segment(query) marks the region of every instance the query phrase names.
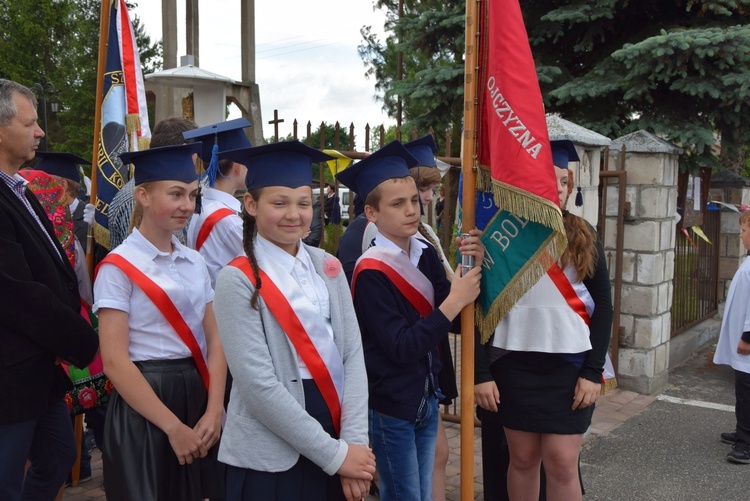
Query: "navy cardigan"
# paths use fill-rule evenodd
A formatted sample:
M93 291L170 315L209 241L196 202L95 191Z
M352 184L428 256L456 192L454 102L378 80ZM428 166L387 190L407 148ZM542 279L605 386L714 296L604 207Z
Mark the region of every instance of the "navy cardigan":
M455 325L437 308L450 293L450 285L436 250L430 244L424 249L417 268L432 282L435 293L435 310L423 319L417 311L381 271L363 270L358 275L354 292L354 303L362 336L369 387L369 408L390 416L415 422L420 403L425 395L425 382L428 378L430 382L429 392L435 392L441 366L438 347ZM460 326L460 316L453 321Z

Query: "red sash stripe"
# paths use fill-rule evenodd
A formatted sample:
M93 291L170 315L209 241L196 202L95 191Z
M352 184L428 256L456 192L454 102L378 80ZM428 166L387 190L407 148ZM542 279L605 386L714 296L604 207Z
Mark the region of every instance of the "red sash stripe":
M258 291L269 309L292 343L306 365L328 406L337 435L340 435L341 417L341 406L338 394L327 367L287 299L264 271L259 269L262 286ZM254 286L256 286L256 280L248 258L244 256L240 256L229 263L243 272Z
M403 277L399 274L391 267L379 260L371 258L364 258L360 260L355 269L351 285L352 295L354 295L356 280L359 273L363 270L375 270L384 273L388 278L408 301L420 314L424 318L430 314L433 310L432 306L426 298Z
M225 217L238 214L237 213L227 208L220 208L207 217L199 231L196 240L196 250L200 250L209 236L214 227L219 221Z
M581 317L587 326L590 325L590 319L585 304L576 293L573 287L561 268L556 262L549 269L547 273L570 307Z
M165 291L125 258L117 254L109 253L99 265L107 263L114 265L122 271L141 289L160 311L189 349L194 359L199 372L207 389L209 388L210 375L202 353L193 333L174 304Z

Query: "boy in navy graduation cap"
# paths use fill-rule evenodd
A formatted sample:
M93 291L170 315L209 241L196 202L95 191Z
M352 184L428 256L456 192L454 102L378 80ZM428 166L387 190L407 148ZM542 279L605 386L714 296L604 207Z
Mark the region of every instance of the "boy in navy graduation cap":
M352 292L363 341L369 386L371 444L377 460L381 495L382 499L395 499L402 493L410 499L431 499L436 437L438 430L438 402L441 396L437 377L441 367L438 346L451 330L461 328L453 325L463 307L473 302L479 293L480 267L473 269L464 276L458 273L451 284L448 280L435 248L416 237L420 218L419 193L408 169L418 162L399 142L394 141L338 175L338 180L365 198L365 215L378 229L373 245L358 259L352 282ZM480 247L473 238L459 243L461 251L481 260Z
M249 148L251 144L244 130L251 125L244 117L184 132L185 139L194 139L202 142L201 157L207 166L204 178L207 186L202 189L202 206L198 214L194 215L189 224L187 234L187 244L200 252L206 261L213 287L219 271L233 259L244 254L242 243L242 221L239 215L241 204L234 194L245 189L244 181L247 171L246 166L227 157L221 157L221 151Z
M216 288L216 316L220 335L234 379L219 457L227 466L227 499L262 501L362 499L366 495L375 469L374 455L367 445L367 387L360 335L348 287L339 262L323 250L302 244L312 219L312 163L333 158L299 142L293 141L223 152L221 156L249 166L244 199L244 245L247 255L237 258L219 273ZM246 444L266 444L261 454Z
M423 215L426 207L430 206L434 200L435 192L441 181L442 177L437 165L435 154L439 151L432 135L429 134L404 144L404 146L418 162L417 166L410 168L410 173L417 185ZM442 420L438 421L435 462L433 473L433 499L438 500L445 500L445 473L449 457L449 446ZM439 347L441 361L443 366L439 376L439 380L441 391L445 398L440 403L448 407L458 395L456 379L451 352L450 340L446 336ZM418 233L418 237L428 241L437 251L449 280L453 280L454 272L444 252L439 239L431 225L420 222Z
M183 228L194 211L199 183L192 159L202 145L194 143L120 154L121 161L135 165L135 226L131 234L101 262L95 284L95 309L99 316L102 360L107 374L117 390L109 404L103 451L104 483L108 498L115 500L157 499L168 493L176 499L213 499L221 496L223 471L216 459L222 422L226 367L213 312L213 291L204 261L198 252L181 244L172 233ZM157 461L144 462L144 458L162 458Z
M78 197L80 186L80 174L77 165L88 165L92 163L75 154L39 151L36 155L41 158L34 168L45 172L53 176L63 188L68 198L69 209L73 219L75 235L82 246L86 246L88 228L93 222L95 207L91 204L83 204Z

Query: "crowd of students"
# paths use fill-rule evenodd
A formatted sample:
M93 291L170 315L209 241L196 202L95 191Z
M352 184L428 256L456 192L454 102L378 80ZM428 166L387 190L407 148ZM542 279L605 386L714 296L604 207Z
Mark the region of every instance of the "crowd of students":
M79 294L74 283L43 308L64 309L66 337L53 345L40 343L38 365L55 372L55 359L86 366L100 344L104 370L114 387L101 439L107 499L361 500L377 485L382 500L444 500L448 445L438 406L458 397L448 334L460 332L460 313L480 292L481 267L453 271L433 231L422 222L422 207L431 203L441 180L435 161L436 145L430 135L408 143L392 142L338 174L338 180L359 196L365 214L352 221L341 242L339 259L305 242L313 220L312 164L332 158L297 141L251 146L243 130L249 123L241 119L200 128L179 118L156 125L151 149L120 154L121 163L134 165L132 185L123 196L133 206L128 232L99 264L93 290L99 335L74 315L71 293ZM491 341L479 350L478 366L488 375L477 384L477 405L498 415L510 448L507 491L512 499L538 499L540 463L544 462L549 498L581 498L577 469L579 448L599 391L611 313L606 265L593 230L580 218L564 213L570 246L555 270L558 280L542 280L499 325ZM35 129L34 95L0 80L0 194L31 214L11 192L20 165L32 159L41 132ZM52 407L60 414L61 393L49 391L49 403L0 423L0 441L5 449L19 422L32 429L12 468L0 459L0 480L13 478L12 486L0 485L2 499L21 499L50 460L41 456L33 428ZM577 160L571 143L552 144L562 210L568 198L568 162ZM3 261L0 279L28 285L40 298L51 287L34 271L12 271ZM484 253L479 230L455 239L458 251L481 263ZM2 315L0 324L17 339L33 339L50 324L17 325ZM45 485L46 493L56 492L72 462L68 451ZM46 233L49 262L65 254L46 223L28 220ZM10 228L2 215L0 237L18 241L19 228ZM29 147L6 163L14 144L25 140ZM574 293L572 299L556 288L561 278ZM198 156L208 168L200 180L195 166ZM3 345L3 371L13 366ZM22 462L32 462L24 483ZM65 377L55 373L56 385L62 385ZM54 433L70 434L70 424ZM586 305L575 311L572 300ZM244 190L241 202L233 195Z

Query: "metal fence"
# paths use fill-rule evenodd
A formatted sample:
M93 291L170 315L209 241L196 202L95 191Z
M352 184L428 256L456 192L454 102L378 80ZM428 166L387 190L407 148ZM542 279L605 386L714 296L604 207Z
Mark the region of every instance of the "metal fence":
M718 301L718 277L721 211L710 208L706 211L701 228L710 242L708 243L688 228L686 236L678 226L676 240L674 266L674 286L671 313L672 331L670 335L674 336L715 315L717 311Z

